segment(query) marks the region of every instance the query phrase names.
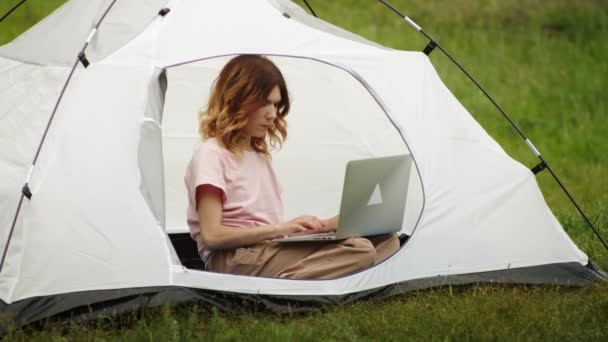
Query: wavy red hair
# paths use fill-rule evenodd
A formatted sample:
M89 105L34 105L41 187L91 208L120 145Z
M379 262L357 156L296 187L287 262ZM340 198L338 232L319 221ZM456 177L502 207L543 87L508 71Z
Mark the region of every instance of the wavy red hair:
M287 136L287 123L284 118L289 113L290 103L286 83L282 74L276 65L266 57L258 55L240 55L231 59L223 68L214 82L206 109L199 113L199 133L203 139L214 137L220 141L226 149L238 155L242 154L242 147L245 143L246 136L241 131L246 126L250 114L267 104L268 97L274 87L278 86L281 96L281 100L278 106L277 116L268 132L267 136L263 138L252 137L250 143L253 150L264 154L270 158L270 148L275 149L281 147Z

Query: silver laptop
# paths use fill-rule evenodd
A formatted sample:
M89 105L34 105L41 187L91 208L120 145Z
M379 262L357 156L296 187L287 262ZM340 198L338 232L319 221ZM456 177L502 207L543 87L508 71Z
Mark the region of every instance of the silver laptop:
M293 236L285 238L275 239L272 242L289 242L339 240L353 237L377 235L399 231L402 227L409 181L412 160L410 155L398 155L394 156L348 161L346 168L345 177L339 215L339 222L336 232Z

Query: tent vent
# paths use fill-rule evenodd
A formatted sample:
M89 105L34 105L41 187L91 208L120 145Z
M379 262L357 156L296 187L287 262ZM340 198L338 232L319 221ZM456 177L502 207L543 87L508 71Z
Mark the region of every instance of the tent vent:
M424 48L423 53L427 55L428 56L434 49L437 45L437 42L433 40L431 40L428 45Z
M85 68L87 68L89 65L90 64L84 52L85 51L83 51L79 53L78 56L79 61L82 63Z
M283 16L287 18L291 18L291 14L290 16L289 14L285 12L284 11Z
M168 8L164 8L159 11L159 15L164 17L164 16L170 12L170 9Z
M537 174L546 168L547 165L546 165L545 161L543 161L537 165L530 170L536 175Z

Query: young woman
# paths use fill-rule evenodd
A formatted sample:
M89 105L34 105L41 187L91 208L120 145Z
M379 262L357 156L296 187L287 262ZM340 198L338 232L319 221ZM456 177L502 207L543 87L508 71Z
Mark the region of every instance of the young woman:
M331 231L337 228L338 216L322 220L312 215L305 215L286 221L282 218L281 186L271 166L270 150L281 146L287 135L285 118L291 108L285 80L276 65L265 57L257 55L241 55L230 60L224 67L215 81L206 111L201 112L199 129L203 142L187 167L185 181L189 196L188 221L192 238L197 241L199 251L208 271L258 276L310 279L325 279L339 277L373 265L393 254L400 246L395 233L371 238L351 238L339 241L324 242L272 243L271 239L282 236Z

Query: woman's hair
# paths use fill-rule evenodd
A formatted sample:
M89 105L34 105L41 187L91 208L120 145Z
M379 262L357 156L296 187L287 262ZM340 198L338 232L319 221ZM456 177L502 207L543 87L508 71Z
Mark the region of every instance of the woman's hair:
M233 58L224 66L212 87L211 93L207 107L199 113L199 133L203 139L214 137L220 141L230 151L237 154L242 152L241 147L246 136L241 131L247 124L249 115L268 103L268 96L276 85L280 89L281 99L278 107L277 116L268 132L268 140L272 148L281 147L287 136L287 123L284 118L289 113L290 103L286 83L280 71L274 63L267 58L259 55L240 55ZM251 146L255 151L263 153L270 158L268 142L263 138L252 137Z

